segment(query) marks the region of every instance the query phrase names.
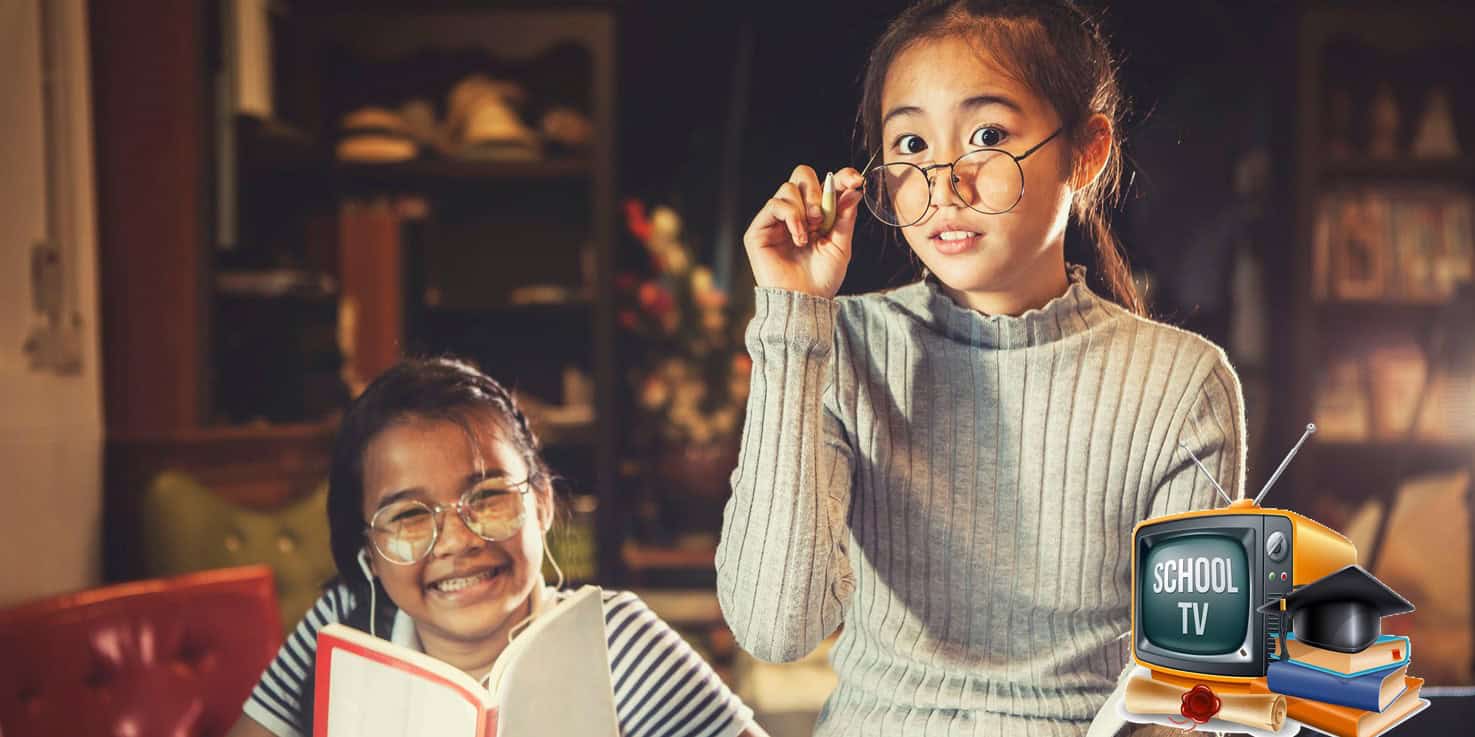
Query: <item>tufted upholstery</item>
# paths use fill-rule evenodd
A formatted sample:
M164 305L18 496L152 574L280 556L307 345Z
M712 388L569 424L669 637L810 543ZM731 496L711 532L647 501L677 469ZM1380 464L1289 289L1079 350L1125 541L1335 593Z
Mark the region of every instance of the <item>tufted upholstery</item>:
M145 576L158 577L212 569L254 564L268 564L274 572L282 624L293 628L322 593L322 585L337 572L329 550L326 511L326 483L319 483L311 493L267 508L251 508L232 502L183 471L171 470L158 474L149 485L142 502L141 527Z
M252 566L116 585L38 601L0 612L0 733L6 737L213 737L224 734L239 716L245 698L282 640L271 570L265 566Z

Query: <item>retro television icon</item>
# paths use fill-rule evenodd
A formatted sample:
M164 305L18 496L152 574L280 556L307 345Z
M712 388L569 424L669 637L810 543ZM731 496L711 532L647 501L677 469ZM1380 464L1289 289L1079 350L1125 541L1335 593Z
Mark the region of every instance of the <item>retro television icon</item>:
M1287 596L1292 590L1356 562L1356 549L1346 537L1314 520L1284 509L1260 507L1260 502L1316 427L1311 424L1254 500L1240 499L1223 508L1169 515L1142 521L1134 527L1132 545L1132 654L1135 662L1155 672L1228 683L1244 682L1264 676L1282 628L1284 613L1263 606ZM1229 496L1209 477L1225 500ZM1201 472L1209 472L1193 457Z

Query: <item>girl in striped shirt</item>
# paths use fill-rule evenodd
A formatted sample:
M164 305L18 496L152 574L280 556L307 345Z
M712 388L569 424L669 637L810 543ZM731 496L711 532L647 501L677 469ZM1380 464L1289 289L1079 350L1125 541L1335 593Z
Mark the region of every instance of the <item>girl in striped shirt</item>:
M349 408L338 433L329 481L330 541L339 576L287 640L245 704L230 737L296 737L311 732L316 632L330 622L342 622L432 655L478 678L487 674L522 622L562 597L541 576L545 536L554 518L551 476L523 413L502 385L463 362L443 359L405 360L379 377ZM691 648L632 593L605 592L604 611L617 718L625 737L765 737L752 715Z

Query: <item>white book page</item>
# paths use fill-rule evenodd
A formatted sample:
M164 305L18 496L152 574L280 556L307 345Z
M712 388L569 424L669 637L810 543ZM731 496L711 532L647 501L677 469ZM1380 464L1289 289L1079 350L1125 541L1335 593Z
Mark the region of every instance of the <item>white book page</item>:
M619 733L614 707L601 592L597 587L587 586L540 615L500 658L491 678L500 706L497 737L617 737Z
M327 731L330 737L470 737L477 732L478 709L449 687L375 661L341 648L334 648L332 652L328 723Z

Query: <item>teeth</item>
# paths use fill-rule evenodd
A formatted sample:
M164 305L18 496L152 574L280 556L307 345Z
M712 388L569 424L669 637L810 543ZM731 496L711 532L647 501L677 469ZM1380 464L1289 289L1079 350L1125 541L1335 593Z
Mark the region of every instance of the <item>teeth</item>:
M946 241L952 241L963 240L976 235L975 233L963 231L948 231L940 234L940 239Z
M448 579L443 580L434 584L434 588L439 591L446 593L452 593L466 588L482 581L487 580L497 573L501 569L493 569L472 576Z

